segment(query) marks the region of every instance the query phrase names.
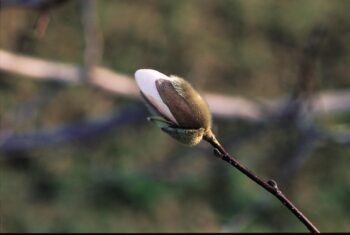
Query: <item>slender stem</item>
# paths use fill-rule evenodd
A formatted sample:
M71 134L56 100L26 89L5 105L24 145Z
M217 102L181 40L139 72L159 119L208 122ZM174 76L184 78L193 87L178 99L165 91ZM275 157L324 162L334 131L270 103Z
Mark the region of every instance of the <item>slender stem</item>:
M210 130L203 138L208 142L215 148L215 152L218 157L227 162L234 167L244 174L259 185L265 189L281 201L283 205L289 209L308 229L311 233L321 233L304 214L286 197L278 187L276 182L272 180L266 182L262 180L244 166L237 160L227 152L224 148L218 141L213 133Z

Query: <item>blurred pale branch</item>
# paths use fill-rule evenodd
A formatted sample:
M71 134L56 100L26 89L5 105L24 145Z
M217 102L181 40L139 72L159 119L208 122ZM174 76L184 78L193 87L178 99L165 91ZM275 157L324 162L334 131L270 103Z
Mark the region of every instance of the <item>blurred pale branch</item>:
M85 67L64 63L54 62L16 54L2 50L0 50L0 70L6 72L24 75L24 78L29 78L41 80L51 80L60 81L69 84L78 84L85 81L83 73ZM31 132L19 135L14 135L7 133L0 133L0 149L5 150L29 149L48 145L56 143L66 143L73 139L80 139L99 132L103 126L111 126L114 115L104 120L98 120L59 127L52 130L43 130ZM283 115L283 113L288 112L288 99L282 98L275 100L264 100L259 103L240 97L235 97L209 93L205 93L204 95L214 115L219 118L241 118L248 121L261 122L268 121L270 117ZM121 74L102 67L95 67L94 74L87 82L104 90L112 93L134 99L138 96L138 90L132 78L126 75ZM308 115L312 114L318 116L338 113L350 111L350 91L346 90L340 91L325 91L313 96L311 100L312 110L305 110ZM339 143L343 143L344 139L336 135L311 131L315 134L311 140L326 139ZM296 149L296 155L300 156L292 158L300 159L307 154L303 151L307 149L306 153L313 150L308 148L314 144L309 145L309 138L301 147L300 151ZM299 130L308 137L309 129ZM87 130L79 133L76 130L83 127ZM299 128L304 129L303 124ZM345 141L345 146L349 143ZM306 149L302 146L308 146Z
M22 56L1 50L0 51L0 70L7 72L15 73L39 80L48 80L61 81L70 84L76 84L81 83L81 74L83 71L83 67L65 63L58 63L26 56ZM123 96L134 97L138 96L138 90L135 84L128 76L112 72L112 71L98 66L95 70L95 76L88 82L109 92Z
M0 70L5 72L19 74L25 76L22 78L30 78L40 80L50 80L61 81L70 84L77 84L81 83L83 68L82 66L45 60L32 57L15 54L4 50L0 50ZM285 106L287 99L283 98L272 100L262 100L260 104L242 97L236 97L210 93L203 93L214 116L225 118L241 118L253 121L263 121L265 117L276 114L281 113L281 108ZM123 74L114 72L106 68L96 66L94 76L87 82L95 86L112 93L130 98L135 98L139 95L138 90L134 81L131 77ZM312 103L312 113L317 116L333 114L350 111L350 90L343 90L341 91L324 91L313 96Z

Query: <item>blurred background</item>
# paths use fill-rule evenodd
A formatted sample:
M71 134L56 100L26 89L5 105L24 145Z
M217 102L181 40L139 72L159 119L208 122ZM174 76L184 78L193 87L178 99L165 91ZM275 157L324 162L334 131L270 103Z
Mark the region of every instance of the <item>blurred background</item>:
M140 99L132 76L138 68L152 68L167 74L175 74L188 80L205 95L214 115L214 130L229 152L235 155L246 166L264 179L274 179L289 198L323 232L350 232L350 43L350 1L344 0L276 1L240 0L108 0L102 1L48 0L2 1L0 13L0 232L306 232L305 227L275 198L226 163L213 156L212 149L206 142L190 149L180 144L146 121L148 113Z

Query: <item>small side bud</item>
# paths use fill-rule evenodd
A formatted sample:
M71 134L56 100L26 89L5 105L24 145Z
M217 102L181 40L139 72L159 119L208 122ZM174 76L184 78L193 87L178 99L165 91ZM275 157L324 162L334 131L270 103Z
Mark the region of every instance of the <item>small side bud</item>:
M271 179L267 181L267 185L268 183L269 185L277 190L278 188L276 181L275 181Z

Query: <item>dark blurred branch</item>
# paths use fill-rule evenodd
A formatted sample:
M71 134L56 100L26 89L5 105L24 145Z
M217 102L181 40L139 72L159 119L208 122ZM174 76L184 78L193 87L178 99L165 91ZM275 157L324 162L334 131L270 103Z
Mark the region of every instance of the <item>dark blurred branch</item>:
M69 0L0 0L0 8L3 9L3 8L16 7L32 9L39 10L48 10L48 9L56 7L68 1Z
M78 84L82 82L81 79L82 67L65 63L54 62L16 54L2 50L0 50L0 70L11 73L23 75L29 78L40 80L50 80L61 81L70 84ZM240 97L235 97L209 93L205 93L204 95L214 116L224 118L242 118L246 120L257 121L264 121L267 115L280 113L282 107L285 107L286 99L268 100L262 101L262 105L247 99ZM94 77L88 82L93 85L111 93L131 98L135 98L139 96L138 89L133 79L129 76L114 72L108 69L100 67L95 67ZM345 91L324 92L314 95L312 100L313 114L318 116L330 114L334 114L343 112L350 111L350 90L343 90Z
M43 37L43 36L45 33L47 28L50 21L50 14L48 10L42 10L44 11L40 11L36 21L35 22L33 26L33 28L35 31L36 36L39 38Z
M297 78L297 82L294 88L293 94L292 95L292 99L305 99L310 96L314 89L316 77L315 73L316 71L316 65L319 58L321 54L322 47L326 36L326 31L321 25L317 25L310 33L307 39L307 41L302 51L300 58L298 58L299 65L299 69Z
M47 129L19 134L6 133L4 132L0 133L0 150L5 151L20 151L34 149L32 148L44 147L56 144L68 143L75 140L79 140L90 137L96 137L96 135L104 134L112 130L116 130L123 127L137 123L139 121L143 120L147 112L143 105L133 105L133 106L120 109L108 117L100 119L81 122L51 129Z
M39 38L43 36L46 30L50 20L50 11L63 4L67 2L69 0L0 0L0 9L2 10L8 8L22 8L30 10L33 10L38 12L38 16L33 26L33 30L34 29L36 34Z
M314 98L312 95L314 91L316 80L316 66L319 58L321 54L323 43L326 37L326 32L322 25L316 25L313 29L308 36L304 47L301 51L300 55L297 59L298 69L296 79L296 83L292 92L290 99L285 108L280 115L282 115L289 120L287 121L295 123L301 115L309 114L313 107L312 98Z
M301 51L300 55L297 59L298 66L298 70L296 79L296 83L292 92L290 100L281 114L282 119L281 128L288 127L289 126L298 131L299 138L296 141L296 143L291 143L294 147L289 151L284 154L284 160L281 167L280 178L280 182L284 185L290 183L289 181L292 180L317 145L316 144L321 137L313 123L313 109L318 110L317 103L313 102L316 79L316 66L321 54L322 49L327 33L323 25L316 25L311 31L308 36L305 44Z
M81 0L82 12L82 20L84 31L85 46L84 55L84 63L83 78L87 80L91 80L94 75L94 69L100 62L102 55L102 35L100 30L98 26L97 8L97 4L95 0Z

